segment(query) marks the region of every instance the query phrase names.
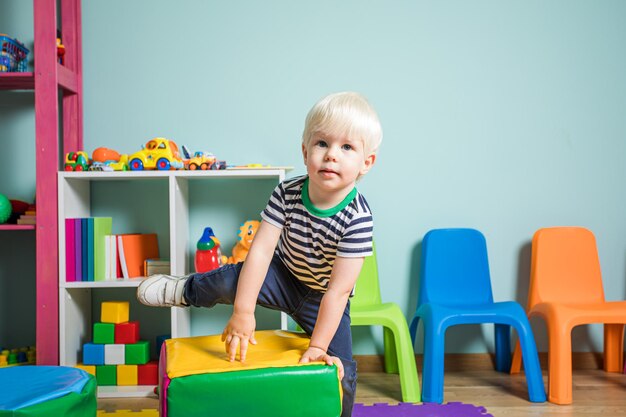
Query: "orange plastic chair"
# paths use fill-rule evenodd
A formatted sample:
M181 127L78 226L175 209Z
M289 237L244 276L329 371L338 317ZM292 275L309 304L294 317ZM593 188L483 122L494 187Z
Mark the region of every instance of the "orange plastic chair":
M605 301L598 255L594 236L591 231L580 227L556 227L540 229L534 234L532 245L531 272L527 311L529 316L538 316L545 320L549 336L548 383L548 401L558 404L572 404L572 359L571 332L574 327L585 324L604 323L604 370L608 372L621 372L623 357L624 324L626 324L626 301ZM522 360L518 343L514 352L511 369L511 373L519 372Z

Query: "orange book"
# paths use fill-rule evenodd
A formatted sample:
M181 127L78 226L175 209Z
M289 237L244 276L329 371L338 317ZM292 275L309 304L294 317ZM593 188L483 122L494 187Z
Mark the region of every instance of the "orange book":
M127 234L118 236L118 250L120 257L121 265L124 278L132 278L145 276L144 265L144 260L159 257L158 240L156 234Z

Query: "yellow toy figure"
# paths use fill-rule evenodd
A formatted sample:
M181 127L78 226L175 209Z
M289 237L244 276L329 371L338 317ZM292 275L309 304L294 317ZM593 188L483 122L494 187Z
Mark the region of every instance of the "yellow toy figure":
M255 220L248 220L240 226L238 236L239 240L233 248L231 257L222 256L222 264L235 264L244 261L247 255L260 224L260 222Z

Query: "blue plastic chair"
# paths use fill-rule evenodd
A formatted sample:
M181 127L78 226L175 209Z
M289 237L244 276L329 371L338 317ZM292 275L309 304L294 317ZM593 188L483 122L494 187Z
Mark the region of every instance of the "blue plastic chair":
M410 325L410 334L414 344L420 319L424 324L422 401L439 403L443 401L445 334L448 327L461 324L495 323L496 371L509 372L511 361L510 327L515 327L521 343L530 402L546 402L546 396L533 333L524 310L518 302L494 302L492 291L485 238L479 231L471 229L438 229L429 231L425 236L422 243L421 276L417 309Z

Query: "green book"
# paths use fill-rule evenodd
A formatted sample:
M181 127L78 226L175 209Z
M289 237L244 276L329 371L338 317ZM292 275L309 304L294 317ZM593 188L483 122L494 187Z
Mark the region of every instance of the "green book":
M104 281L106 278L106 253L105 236L112 234L112 217L93 217L94 227L93 241L94 267L94 281Z

